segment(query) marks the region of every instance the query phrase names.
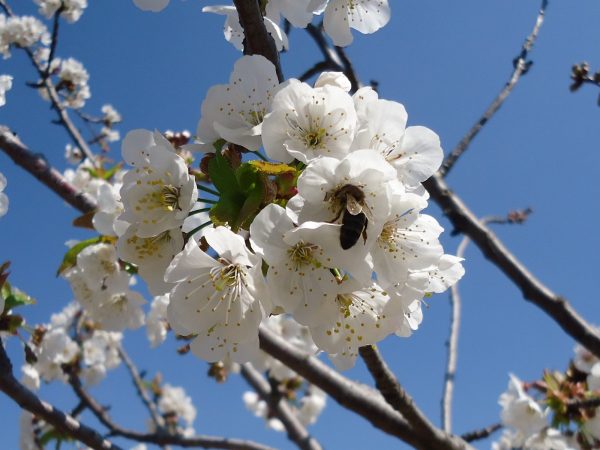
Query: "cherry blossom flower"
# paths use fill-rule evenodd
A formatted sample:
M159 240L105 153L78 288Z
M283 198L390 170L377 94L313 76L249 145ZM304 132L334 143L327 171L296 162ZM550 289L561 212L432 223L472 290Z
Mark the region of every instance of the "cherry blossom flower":
M38 43L45 45L50 45L50 36L45 25L35 17L27 16L12 16L7 18L4 14L0 14L0 53L2 53L5 59L11 56L10 49L11 45L27 48L31 47Z
M270 158L287 163L291 162L294 158L306 163L320 156L327 156L341 159L348 154L354 135L357 120L353 102L349 94L337 86L329 84L314 88L295 79L291 79L283 84L273 99L271 112L263 119L263 143L265 151Z
M335 45L340 46L346 46L353 42L353 38L350 29L355 29L364 34L368 34L373 33L387 24L390 19L390 9L387 0L329 0L324 11L324 27L325 31L332 39ZM312 0L308 9L318 9L323 6L325 0Z
M152 302L150 311L147 316L146 321L146 333L152 348L156 347L165 341L168 329L167 316L167 309L169 302L169 295L155 296Z
M34 0L39 6L39 13L49 19L62 7L61 13L61 17L65 18L68 22L73 23L78 21L87 5L87 0Z
M219 255L217 261L202 251L194 240L190 239L181 253L176 256L167 270L165 280L174 283L178 283L171 293L171 299L168 309L169 322L176 332L183 335L195 334L198 336L191 342L191 349L197 356L210 362L230 359L236 362L245 362L256 356L258 351L258 327L263 318L271 312L271 303L267 296L258 257L248 251L243 238L224 227L206 230L204 237L208 243Z
M365 87L356 92L353 97L358 115L359 126L352 147L356 149L365 148L370 148L382 154L390 164L396 168L399 180L409 186L417 186L436 172L440 166L443 159L443 153L438 136L432 131L427 128L419 126L406 127L408 116L403 105L399 103L378 98L377 93L369 87Z
M221 138L229 142L240 145L254 151L258 151L261 146L261 136L262 122L264 117L270 109L272 98L279 84L274 65L264 57L259 55L244 56L236 61L229 84L213 86L208 92L206 97L202 104L201 119L198 125L197 135L202 143L202 149L206 151L214 151L213 143Z
M136 234L141 237L152 237L181 226L197 198L197 190L194 177L188 173L188 169L183 159L176 154L172 146L162 135L145 130L135 130L128 133L123 142L122 147L123 158L134 168L124 175L121 191L121 198L124 205L124 211L118 219L137 225Z
M163 414L174 414L178 417L183 419L190 426L196 418L196 409L193 404L192 400L186 393L182 387L176 387L169 384L166 384L161 387L161 394L158 402L158 406Z

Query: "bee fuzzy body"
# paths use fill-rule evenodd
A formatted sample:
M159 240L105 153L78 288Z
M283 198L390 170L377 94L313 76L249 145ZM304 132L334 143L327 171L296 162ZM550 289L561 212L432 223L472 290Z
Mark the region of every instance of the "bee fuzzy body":
M368 220L365 214L361 212L361 213L355 215L351 214L348 210L344 210L342 218L342 225L340 229L340 244L342 249L346 250L354 246L358 241L362 235L366 243L367 236L366 229L368 224Z

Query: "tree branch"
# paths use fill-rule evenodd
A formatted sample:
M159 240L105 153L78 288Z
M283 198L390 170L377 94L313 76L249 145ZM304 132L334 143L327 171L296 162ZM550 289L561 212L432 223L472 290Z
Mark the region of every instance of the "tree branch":
M120 448L102 437L99 433L37 397L34 393L29 390L15 379L12 372L12 365L6 353L1 340L0 341L0 390L19 405L23 409L28 411L48 423L61 432L66 434L95 449L106 450L120 450Z
M496 265L521 291L525 299L533 303L553 318L562 329L585 347L600 358L600 337L593 327L576 312L567 300L552 291L534 276L503 244L492 231L478 220L457 195L453 193L440 175L436 174L424 182L424 186L457 230L469 236L478 246L486 258Z
M132 430L126 429L113 422L104 408L88 393L84 390L78 377L73 374L69 374L69 382L77 396L105 427L109 430L111 435L124 437L139 442L152 443L158 445L175 445L187 448L194 447L235 450L274 450L271 448L254 442L242 440L208 436L199 436L187 438L180 435L176 435L158 432L151 434L137 432Z
M326 392L338 403L348 409L360 415L367 420L374 426L389 434L400 438L417 449L428 450L432 448L441 449L468 449L472 448L457 438L452 437L447 445L439 447L432 446L432 442L438 442L430 435L422 435L416 430L410 427L409 423L386 403L382 401L374 391L349 380L330 368L319 360L306 354L287 343L265 327L261 327L259 334L261 349L282 362L312 383Z
M485 428L466 433L461 435L462 439L468 442L472 442L478 440L484 439L488 437L495 432L503 428L503 426L500 422L489 426Z
M366 346L359 348L360 354L373 378L378 389L388 403L406 419L413 429L416 435L420 436L421 441L426 444L426 448L444 449L461 448L471 448L465 442L439 429L432 424L417 406L409 394L401 387L396 378L383 359L375 346Z
M282 422L287 432L288 438L297 445L300 450L322 450L321 446L308 432L304 426L298 419L286 401L279 395L273 393L268 381L249 363L241 365L241 374L248 383L269 406L270 411Z
M119 346L118 351L119 355L123 361L129 372L138 395L148 410L152 420L158 430L160 430L164 425L164 421L158 410L156 405L149 396L137 368L123 347Z
M245 36L244 45L244 54L258 54L263 56L273 63L276 68L277 75L280 82L284 80L279 58L279 54L277 50L273 39L266 29L261 11L257 0L232 0L238 12L239 21L244 31Z
M536 40L544 20L546 9L548 5L548 0L543 0L532 32L525 41L518 57L513 61L514 69L509 80L499 94L492 102L482 116L472 127L452 151L445 159L439 171L442 176L446 176L469 146L478 133L499 109L512 91L520 79L529 69L532 63L526 59Z
M19 139L10 129L0 124L0 148L12 159L14 163L20 166L57 194L73 207L83 212L89 212L94 210L97 206L93 198L86 194L79 191L64 178L61 173L49 165L45 158L39 154L35 154L24 145Z

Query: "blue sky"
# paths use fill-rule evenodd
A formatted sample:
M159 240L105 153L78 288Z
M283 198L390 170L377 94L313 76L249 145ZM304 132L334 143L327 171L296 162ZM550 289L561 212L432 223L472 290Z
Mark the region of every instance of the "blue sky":
M573 94L568 91L571 64L586 60L599 69L600 4L593 0L551 2L545 23L531 57L534 63L503 107L481 133L448 178L448 182L477 215L500 214L530 205L535 211L525 226L503 226L496 230L505 243L543 281L565 297L592 323L599 323L600 306L595 281L600 240L598 231L600 183L595 180L600 163L597 91L588 86ZM540 2L536 0L466 0L451 2L428 0L391 0L393 16L389 25L372 36L355 35L355 43L347 50L362 81L378 80L381 97L404 103L409 114L409 125L424 125L439 133L445 150L450 151L506 82L525 36L531 31ZM91 3L80 22L62 27L57 56L79 58L90 72L92 96L85 110L96 114L104 103L112 103L124 116L121 133L134 128L195 130L202 100L210 85L225 82L239 53L221 37L222 17L200 13L207 1L176 0L161 14L142 13L127 0L105 0ZM472 246L467 250L466 275L460 286L464 304L454 411L454 431L461 433L499 421L498 395L506 388L509 371L528 381L540 376L544 368L564 369L572 355L573 341L539 309L523 300L519 291ZM0 220L0 260L12 260L12 282L38 299L38 305L25 311L30 323L44 322L72 298L67 282L54 276L68 239L91 236L69 225L78 214L0 153L0 171L8 177L9 214ZM244 410L240 397L246 385L238 378L219 386L205 376L207 365L191 356L177 356L172 340L156 351L150 351L143 332L127 332L126 347L140 366L152 374L159 370L171 384L184 385L198 406L197 432L248 438L281 448L294 448L283 435L266 430L263 423ZM410 339L389 338L379 347L401 382L431 418L438 423L449 313L447 294L431 297L421 329ZM64 168L63 151L68 139L63 129L51 123L53 112L24 82L36 79L30 63L16 50L12 59L0 62L0 72L14 75L14 89L7 94L8 105L0 109L0 122L9 125L35 152L42 152L55 167ZM325 413L311 431L328 449L405 448L329 400ZM104 404L112 404L111 414L125 425L142 430L146 417L123 368L113 371L106 382L92 392ZM291 49L282 59L285 77L297 76L319 59L318 50L302 30L294 29L290 36ZM0 395L0 434L3 448L17 448L18 407ZM56 383L43 388L40 395L64 409L70 409L76 403L66 387ZM450 238L451 227L433 204L428 210L448 229L443 242L448 253L455 252L460 238ZM12 338L8 349L18 369L22 359L19 343ZM11 1L18 14L34 12L33 1ZM370 383L361 362L345 375ZM118 145L111 154L118 160ZM490 448L486 440L478 448ZM95 424L87 414L83 420Z

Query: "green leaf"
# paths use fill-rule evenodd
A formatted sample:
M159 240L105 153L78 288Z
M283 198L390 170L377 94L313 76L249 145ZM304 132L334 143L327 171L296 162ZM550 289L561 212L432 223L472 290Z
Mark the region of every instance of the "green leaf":
M244 195L245 199L237 218L236 225L248 229L252 221L258 213L265 197L266 192L264 175L255 167L249 163L244 163L237 169L236 174L239 185Z
M117 238L106 236L97 237L85 240L75 245L68 250L64 256L61 264L57 271L57 276L58 276L70 268L75 266L77 261L77 257L80 252L87 247L95 244L102 243L114 243Z
M21 306L34 304L36 303L35 299L34 299L25 293L15 288L5 299L5 305L4 309L7 311Z
M114 176L116 172L122 168L123 164L122 162L116 164L112 167L103 171L102 176L103 180L109 180Z

